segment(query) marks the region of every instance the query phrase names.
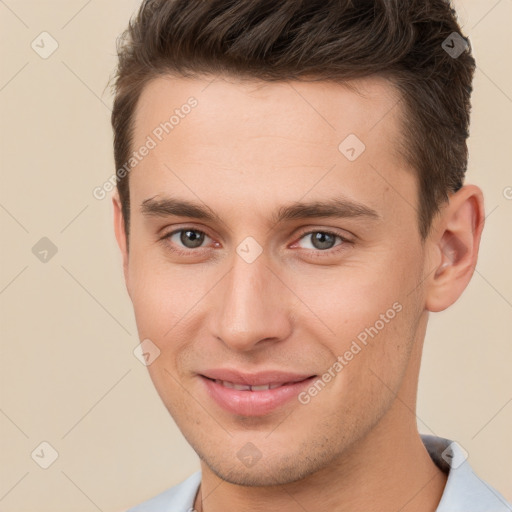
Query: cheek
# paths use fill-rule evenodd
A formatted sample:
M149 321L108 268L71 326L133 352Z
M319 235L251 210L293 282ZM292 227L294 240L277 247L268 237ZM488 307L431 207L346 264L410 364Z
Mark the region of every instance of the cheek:
M299 275L289 276L289 280L293 279L295 291L309 311L304 310L304 318L313 318L313 312L323 321L335 338L346 340L355 337L360 333L373 326L384 315L386 321L388 317L395 319L397 306L393 307L396 302L402 303L404 295L404 286L395 280L391 279L378 268L369 266L341 267L328 272L317 272L317 275Z
M410 293L416 284L415 279L398 268L394 268L395 275L390 278L391 271L384 273L376 267L338 269L330 275L315 279L315 286L305 277L297 278L295 289L309 309L298 315L300 327L309 330L312 338L323 344L329 351L332 365L341 356L343 378L338 380L343 388L363 389L369 386L373 389L378 378L395 385L405 370L420 314L418 298L414 293Z
M136 320L140 335L161 340L171 335L172 329L185 317L192 312L193 305L200 301L206 292L205 288L206 284L200 276L200 272L194 272L191 265L181 269L163 261L157 252L146 251L140 250L138 254L135 250L129 267L131 294Z

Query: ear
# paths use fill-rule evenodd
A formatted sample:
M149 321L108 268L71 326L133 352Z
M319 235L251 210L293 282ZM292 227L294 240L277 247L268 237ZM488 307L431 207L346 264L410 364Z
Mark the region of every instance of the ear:
M127 240L121 202L117 188L116 188L112 196L113 210L113 216L115 236L122 255L124 276L128 294L130 295L128 264L128 259Z
M435 262L435 270L427 269L431 271L426 292L426 310L436 312L444 310L454 303L460 296L470 281L476 266L480 241L485 219L483 194L480 188L474 185L466 185L450 196L448 204L442 208L430 237L433 245L434 257L430 260Z

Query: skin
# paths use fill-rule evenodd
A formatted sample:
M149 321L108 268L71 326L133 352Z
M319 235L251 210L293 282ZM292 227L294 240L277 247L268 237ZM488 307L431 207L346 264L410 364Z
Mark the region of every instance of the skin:
M351 83L356 89L328 83L245 83L219 76L213 79L158 78L146 85L137 107L133 147L139 147L168 114L194 96L199 105L130 172L131 215L128 253L119 196L113 196L115 234L122 254L127 289L133 304L140 340L149 338L162 352L147 369L161 399L201 461L202 481L194 508L208 512L326 510L436 511L447 478L432 462L418 435L415 413L419 366L429 312L443 311L458 299L470 280L476 263L484 216L482 191L474 185L466 185L444 203L427 240L421 241L417 221L418 191L415 173L394 149L401 135L399 95L390 83L376 76ZM397 301L403 308L306 406L294 399L266 416L253 418L227 413L210 399L198 374L209 368L230 367L251 373L269 368L322 376L365 328L372 326ZM297 219L272 224L270 217L277 208L295 201L321 201L343 197L375 209L379 217ZM221 219L213 222L187 217L144 215L140 209L144 200L169 196L207 204ZM337 148L351 132L364 142L366 150L352 163ZM248 235L254 238L264 251L253 263L247 263L235 250ZM201 249L180 241L180 233L164 240L163 236L182 228L206 232ZM250 468L241 463L236 453L250 441L262 453L259 461ZM347 243L335 238L327 249L313 245L311 233L327 231L346 237Z

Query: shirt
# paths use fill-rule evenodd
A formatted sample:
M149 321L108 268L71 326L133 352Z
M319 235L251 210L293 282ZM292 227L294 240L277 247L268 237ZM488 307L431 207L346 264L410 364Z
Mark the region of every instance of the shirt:
M436 512L512 512L512 507L499 492L475 474L467 461L467 455L463 448L456 442L436 436L421 434L421 438L430 456L436 465L448 475L446 484ZM177 485L130 509L125 512L192 512L201 480L201 471L198 471Z

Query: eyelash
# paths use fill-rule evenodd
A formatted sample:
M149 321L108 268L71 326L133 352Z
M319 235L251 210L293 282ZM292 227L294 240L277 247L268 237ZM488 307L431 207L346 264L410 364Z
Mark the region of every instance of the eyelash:
M334 255L341 251L346 249L346 245L352 243L349 239L335 232L327 230L317 229L303 232L299 235L298 240L299 241L306 236L316 233L323 233L340 239L341 243L329 249L322 250L318 249L302 249L310 253L311 257L318 258ZM182 249L174 247L170 240L173 235L179 233L186 231L192 231L199 234L203 234L208 237L211 238L206 232L192 227L185 227L172 231L164 235L160 240L165 243L175 253L181 256L190 256L191 253L198 252L206 247L200 247L196 249Z

